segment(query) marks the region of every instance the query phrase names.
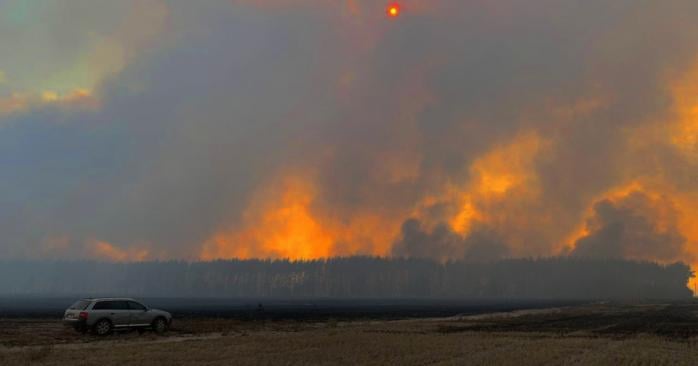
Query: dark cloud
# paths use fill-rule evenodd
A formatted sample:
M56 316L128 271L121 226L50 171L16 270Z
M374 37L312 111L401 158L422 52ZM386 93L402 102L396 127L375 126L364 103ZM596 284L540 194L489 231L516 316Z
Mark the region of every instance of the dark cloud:
M392 254L398 257L421 258L431 259L443 262L450 260L464 260L470 262L487 262L505 258L509 255L509 251L505 243L497 239L497 233L482 228L476 229L471 234L464 238L451 230L447 225L440 224L432 229L426 228L418 219L408 219L402 226L401 235L398 241L394 244Z
M617 202L606 200L600 201L594 205L594 215L587 224L590 234L578 240L572 255L581 257L602 258L630 258L634 259L670 261L689 258L684 251L684 245L686 240L676 227L676 214L670 202L662 200L653 200L643 193L635 192Z
M440 225L430 231L426 230L417 219L408 219L402 226L402 232L400 240L396 242L393 248L393 255L401 257L427 258L441 261L445 261L449 259L458 259L463 258L465 248L463 239L453 232L446 225Z

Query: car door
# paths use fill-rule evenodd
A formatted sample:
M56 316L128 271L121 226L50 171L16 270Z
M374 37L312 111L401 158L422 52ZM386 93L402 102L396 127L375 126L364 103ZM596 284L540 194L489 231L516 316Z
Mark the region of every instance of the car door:
M106 301L100 301L93 306L93 310L98 311L98 316L105 317L110 319L114 327L124 327L129 325L130 315L127 301L109 300Z
M128 302L119 300L120 301L113 301L112 308L112 315L114 318L114 326L118 327L122 327L129 326L130 322L130 310L128 306Z
M150 321L147 307L137 302L133 301L128 301L128 303L130 314L130 326L146 326L150 325Z

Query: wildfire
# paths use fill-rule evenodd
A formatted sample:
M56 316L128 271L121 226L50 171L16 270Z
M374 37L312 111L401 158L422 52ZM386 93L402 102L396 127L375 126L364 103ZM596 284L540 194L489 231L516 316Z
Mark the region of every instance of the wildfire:
M305 259L325 257L331 255L333 246L333 237L319 222L312 213L314 194L313 188L306 182L298 178L290 177L285 179L281 192L266 192L262 196L269 196L272 200L253 202L253 206L245 213L246 228L238 231L218 233L205 244L202 255L203 259L211 259L225 257L247 258L258 257L269 257L299 259Z
M115 262L140 261L146 260L149 256L150 252L146 248L133 247L122 249L104 241L95 240L88 243L88 248L92 256L98 258Z
M445 177L410 204L398 210L386 211L360 207L345 211L324 196L313 175L298 171L281 173L254 195L244 213L240 224L219 230L204 242L201 259L232 258L281 258L306 259L358 254L390 255L393 244L400 234L400 226L407 218L416 218L427 228L433 228L436 224L447 223L452 231L465 238L481 223L492 229L514 250L513 255L551 255L573 251L578 239L593 235L595 228L589 225L595 203L605 200L621 206L634 204L627 200L638 194L645 196L647 205L639 211L660 234L676 228L686 240L685 248L674 259L698 263L698 230L695 224L698 220L692 209L698 205L698 196L672 184L661 174L631 162L624 180L612 188L589 196L586 210L569 214L563 223L558 214L566 209L545 206L536 167L554 141L530 129L492 146L462 170L468 177L460 181L451 176ZM698 100L694 100L695 84L684 82L676 89L676 121L669 133L656 138L684 153L694 150ZM376 157L381 168L376 180L390 184L417 184L428 171L422 167L419 154L406 153L407 149L397 149ZM596 101L574 106L574 111L562 113L561 119L572 119L567 114L591 113L600 104ZM629 134L627 143L639 147L648 145L636 143L646 137ZM638 259L652 259L639 252L629 252L628 256L639 255Z
M307 177L291 174L281 179L282 184L261 189L245 213L243 227L224 230L217 233L204 243L201 258L205 260L224 258L268 258L313 259L342 255L368 254L377 255L387 255L400 226L399 218L389 219L384 215L368 212L359 212L348 218L336 217L322 208L316 189Z
M688 158L698 162L698 63L689 73L675 82L671 89L674 97L674 108L677 121L673 123L671 139L673 144Z
M488 213L487 207L494 202L505 200L509 194L518 189L519 196L536 195L536 178L533 172L533 164L539 152L544 145L544 141L537 134L526 134L516 138L509 144L495 147L489 152L474 161L470 168L470 175L471 179L464 190L455 189L456 193L455 202L459 202L459 208L449 221L452 229L462 235L466 235L470 230L473 222L487 220Z
M632 207L636 210L634 214L647 219L659 233L668 233L675 231L686 239L679 251L662 258L651 252L631 251L624 254L627 258L641 260L648 260L668 262L681 261L691 264L695 269L698 265L698 230L695 224L698 220L698 216L694 209L698 204L698 194L682 192L667 182L655 179L648 178L644 180L634 180L609 190L593 199L585 214L585 221L569 237L567 244L568 249L573 251L578 240L592 234L593 223L587 222L588 218L592 217L592 207L595 203L605 200L617 205L628 206L633 204L633 195L639 195L646 198L647 202L638 207ZM691 281L690 287L698 283L694 277Z

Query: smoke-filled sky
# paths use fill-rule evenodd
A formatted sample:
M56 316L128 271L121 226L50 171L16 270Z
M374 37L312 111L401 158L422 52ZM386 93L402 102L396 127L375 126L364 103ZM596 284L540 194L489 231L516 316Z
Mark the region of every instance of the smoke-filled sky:
M120 261L157 259L274 258L315 258L339 255L371 255L483 260L507 257L569 255L698 262L698 25L696 0L402 0L400 17L388 17L388 2L369 0L123 0L0 0L0 258L93 258Z

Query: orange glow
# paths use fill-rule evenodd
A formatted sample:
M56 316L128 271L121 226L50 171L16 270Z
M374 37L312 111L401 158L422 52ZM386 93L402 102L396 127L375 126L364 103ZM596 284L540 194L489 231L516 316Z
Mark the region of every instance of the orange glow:
M577 241L591 234L587 221L594 214L593 207L597 202L604 200L608 200L612 202L617 202L628 196L634 192L644 192L643 185L639 182L635 180L611 189L592 199L581 218L579 225L564 239L563 250L572 251L576 248Z
M364 205L348 209L328 199L312 173L293 171L282 172L253 195L241 218L233 217L228 221L235 226L219 228L204 241L200 259L237 258L275 258L308 259L357 254L389 255L393 244L399 238L401 224L408 218L417 218L427 230L444 223L463 238L482 227L495 233L498 239L510 246L512 256L529 256L563 254L571 251L578 240L595 232L586 222L594 215L593 204L605 199L619 204L638 191L648 197L647 207L640 210L661 234L677 228L686 239L685 249L674 258L698 265L698 215L693 210L698 204L698 195L672 185L663 172L650 170L650 159L637 162L635 156L650 156L646 154L628 154L611 189L598 188L599 192L582 192L585 205L573 212L546 202L537 169L541 160L552 156L555 133L542 129L528 130L492 146L460 169L459 174L433 172L423 165L422 157L412 149L420 141L407 138L374 155L376 170L371 172L372 181L388 185L422 184L426 174L435 175L421 195L399 207L383 210L372 208L366 196L361 196ZM695 152L698 133L698 93L698 71L693 85L685 79L675 89L675 120L665 122L655 130L640 131L645 127L628 129L626 147L631 150L645 148L650 136L654 145L659 143L677 148L686 157ZM575 123L579 116L590 116L613 100L601 97L590 97L562 107L546 106L544 113L551 113L551 126L559 121ZM356 74L348 72L339 79L340 87L347 88L358 82ZM643 258L644 252L629 252L629 258L657 260L662 258ZM396 108L409 119L413 105ZM418 88L409 85L404 90L414 93Z
M460 202L457 212L449 221L453 230L463 235L467 234L474 221L488 221L488 208L493 204L512 199L516 200L537 195L537 178L533 173L533 164L539 152L544 145L543 141L537 134L527 134L518 137L509 144L495 147L489 152L474 161L470 168L470 175L471 179L465 190L457 194L456 202Z
M640 214L648 218L659 232L667 232L675 229L685 237L686 241L680 253L676 253L674 258L653 258L644 253L625 253L625 257L631 259L661 261L667 262L682 261L688 263L694 268L698 267L698 228L695 224L698 220L698 213L694 210L698 203L698 194L682 192L666 182L649 178L644 181L634 180L609 190L592 200L584 218L584 223L571 234L567 243L570 250L574 249L576 241L590 234L591 230L585 220L593 216L593 205L602 200L608 200L615 203L621 202L636 193L640 193L649 198L650 207L646 207ZM690 280L691 291L698 282L695 278Z
M576 246L577 241L591 234L586 222L587 221L583 221L572 233L570 233L564 241L564 247L560 249L564 251L570 252L574 250Z
M672 112L668 119L657 121L629 134L629 142L633 154L645 156L656 156L655 152L650 150L649 146L667 146L674 150L678 159L668 164L656 159L654 174L643 177L642 192L651 192L656 197L668 197L675 206L676 226L686 240L682 257L676 259L691 264L693 269L698 268L698 214L695 209L698 205L698 192L693 184L695 168L698 163L698 59L687 72L677 75L667 83L669 92L673 98ZM693 278L688 286L693 290L698 283L698 279ZM661 228L665 224L661 219L657 224ZM652 162L652 160L647 160L643 163Z
M71 92L64 94L59 94L53 91L45 91L42 93L41 100L44 103L62 104L66 105L79 106L87 108L99 108L99 101L93 96L90 90L82 88L78 88L71 91Z
M698 61L696 61L688 72L675 79L670 87L674 100L674 116L676 120L671 123L670 138L672 144L686 160L684 168L693 183L695 167L698 162ZM687 258L681 259L691 264L693 269L698 268L698 217L698 211L694 208L698 207L698 192L693 185L694 190L688 190L683 187L679 188L675 187L670 191L672 196L676 197L675 201L679 215L677 224L680 231L686 238L687 242L685 246ZM689 283L689 287L694 290L698 284L698 278L694 277Z
M99 108L100 104L99 100L94 96L90 90L82 88L78 88L62 94L51 90L43 90L40 94L22 93L14 93L7 97L0 97L0 116L24 112L32 108L50 105L95 109Z
M364 254L369 255L388 255L392 242L397 235L401 222L400 216L392 220L384 219L389 215L381 215L369 211L356 213L348 218L335 217L323 209L315 188L309 179L300 175L290 175L281 179L282 184L268 187L259 191L244 214L242 227L219 231L204 243L200 258L206 260L222 258L267 258L314 259L334 256Z
M401 13L401 8L399 4L392 4L388 6L387 11L388 16L394 18L399 17Z
M269 192L271 200L266 202L254 202L254 206L245 214L249 227L240 231L232 233L218 233L207 244L202 255L206 260L218 257L235 257L239 258L268 257L299 259L306 259L326 257L331 256L333 244L333 237L324 226L319 223L312 213L312 206L315 194L312 186L298 178L286 178L281 192Z
M463 235L469 233L473 222L477 220L482 220L483 218L482 214L477 210L472 201L469 197L464 198L458 213L450 220L450 225L452 230Z
M122 249L104 241L99 241L97 240L88 242L88 250L93 257L109 261L118 262L144 261L148 258L150 253L147 249L135 247L124 249Z
M542 138L535 134L528 134L517 137L511 144L496 147L490 152L475 161L471 168L471 175L475 179L473 188L482 195L503 195L518 187L522 187L536 179L533 173L533 163L543 144Z
M674 98L674 112L677 121L672 124L671 139L674 146L688 158L698 162L698 62L692 70L682 77L671 86L671 90Z
M0 97L0 116L4 115L8 115L17 112L22 111L27 109L29 105L29 98L25 94L14 93L7 97Z
M553 227L551 236L554 241L560 240L566 233L548 222L550 217L543 215L531 215L529 211L537 207L540 192L538 179L534 165L550 143L537 134L530 132L516 136L510 141L493 147L471 163L468 169L468 180L464 182L448 182L439 190L425 195L417 204L408 217L418 218L426 229L432 229L438 224L447 223L452 231L465 238L480 224L499 233L501 238L513 247L515 253L520 252L524 255L532 255L537 248L526 251L526 240L523 234L532 232L531 228Z

